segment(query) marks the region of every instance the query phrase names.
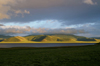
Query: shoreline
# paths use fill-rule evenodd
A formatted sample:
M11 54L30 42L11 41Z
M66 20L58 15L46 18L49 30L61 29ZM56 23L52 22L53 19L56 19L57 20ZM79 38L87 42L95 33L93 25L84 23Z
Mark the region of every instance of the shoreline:
M100 43L96 41L95 42L89 41L80 41L78 42L0 42L0 44L3 43L23 43L21 44L26 43Z

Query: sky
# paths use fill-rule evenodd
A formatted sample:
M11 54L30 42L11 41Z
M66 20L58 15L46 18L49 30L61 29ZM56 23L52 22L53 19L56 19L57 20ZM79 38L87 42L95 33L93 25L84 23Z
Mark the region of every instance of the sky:
M32 35L49 34L72 34L80 36L91 37L100 37L100 4L100 0L0 0L0 35L20 36Z

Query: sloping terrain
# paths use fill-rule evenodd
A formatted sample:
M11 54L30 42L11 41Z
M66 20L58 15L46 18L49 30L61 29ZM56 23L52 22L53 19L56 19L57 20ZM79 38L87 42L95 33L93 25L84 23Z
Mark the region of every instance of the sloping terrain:
M32 41L68 41L72 39L67 38L66 39L55 36L43 35L39 35L35 36L29 36L25 37L27 40Z
M60 34L56 35L55 33L55 35L51 35L51 36L55 36L65 39L67 38L72 39L79 41L97 41L93 38L89 38L81 36L77 36L69 34L68 35Z
M53 36L43 35L38 35L36 36L30 36L24 37L28 40L31 41L57 41L57 37Z
M30 36L24 37L28 40L31 41L76 41L77 39L71 36L70 39L68 36L62 35L57 36L59 35L37 35L35 36Z
M10 36L0 35L0 38L3 38L4 39L12 37L13 36Z
M23 37L30 41L32 41L32 39L36 36L25 36L27 37Z
M65 41L69 42L73 42L84 41L98 41L99 43L100 40L92 38L82 37L82 36L68 35L60 34L56 34L54 35L35 35L31 36L33 35L29 36L23 37L18 36L9 38L3 40L2 42L49 42L47 41L51 42L56 41L56 42L61 41L67 42Z
M0 35L0 42L1 42L6 39L11 37L13 36L10 36Z
M30 36L26 36L25 38L30 41L95 41L97 40L93 38L89 38L81 36L77 36L68 34L69 35L59 34L54 34L52 35L40 35L32 36L32 35Z
M12 37L4 40L3 42L18 42L23 41L27 41L27 39L23 37L17 36L16 37Z
M0 38L0 42L1 42L5 39L2 38Z
M100 39L100 37L93 37L91 38Z
M59 37L53 36L48 36L48 35L41 41L69 41L71 39L64 39Z

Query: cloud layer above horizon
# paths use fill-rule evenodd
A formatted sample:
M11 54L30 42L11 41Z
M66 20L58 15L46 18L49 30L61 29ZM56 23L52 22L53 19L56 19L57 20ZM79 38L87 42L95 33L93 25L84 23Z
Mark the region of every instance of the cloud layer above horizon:
M0 34L3 35L1 34L5 35L9 35L14 36L15 34L19 35L17 34L23 34L23 36L26 35L32 35L36 34L34 35L47 34L75 34L86 33L84 30L71 28L55 29L45 28L36 28L28 26L1 26L0 29Z
M57 20L62 26L66 26L66 27L74 25L74 26L76 25L80 25L80 24L82 25L87 24L94 23L94 25L92 25L92 28L96 28L94 29L98 30L99 26L96 25L100 25L100 3L99 5L100 1L100 0L0 0L0 24L1 22L0 26L0 32L7 33L5 32L9 29L5 29L5 30L2 28L1 27L8 27L3 25L8 24L8 26L10 26L9 23L15 23L15 24L17 23L22 24L34 22L38 21L38 24L42 21L45 20L43 21L50 20ZM75 30L81 34L78 30L84 30L84 32L88 32L87 36L88 35L93 35L97 34L95 33L100 31L92 32L94 31L91 28L91 32L90 29L91 24L89 27L79 27L75 28L71 29L71 34L75 34L74 32ZM19 31L17 29L17 32L16 31L16 30L13 26L12 29L10 27L8 33L11 34L9 33L20 33L20 30L21 31L22 31L21 33L26 33L31 34L29 33L30 31L27 32L26 28L25 30L23 30L19 29ZM59 33L60 33L61 29L62 31L61 25L60 27L55 29L56 30L51 30L51 27L47 28L45 27L47 33L49 33L49 31L53 32L55 31ZM43 27L42 26L42 24L40 28L43 28L44 28L44 24ZM55 24L58 25L58 23ZM84 36L86 36L85 33ZM39 25L36 25L36 27L37 26ZM35 27L35 26L31 26L34 27ZM40 29L38 28L35 29ZM29 24L28 26L30 26ZM39 30L43 30L41 29ZM73 33L72 31L73 29ZM80 28L82 29L79 29ZM47 30L48 29L50 30ZM67 31L68 33L68 30ZM99 36L99 33L98 34Z

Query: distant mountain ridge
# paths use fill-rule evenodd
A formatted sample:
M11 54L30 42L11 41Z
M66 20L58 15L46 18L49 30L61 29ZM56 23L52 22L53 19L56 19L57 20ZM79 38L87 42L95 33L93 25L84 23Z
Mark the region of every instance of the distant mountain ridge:
M92 37L90 38L100 39L100 37Z
M0 38L3 38L4 39L12 37L12 36L0 35Z
M33 35L21 37L21 36L12 37L4 39L3 42L21 42L26 41L30 41L34 42L32 41L41 42L45 42L49 41L50 42L55 41L59 42L57 41L71 41L69 42L78 41L94 41L98 40L94 38L89 38L81 36L77 36L69 34L50 34L48 35Z
M27 39L23 37L17 36L15 37L11 37L4 40L4 42L18 42L23 41L27 41Z
M93 38L89 38L81 36L77 36L69 34L70 35L62 34L52 34L48 35L37 35L31 36L33 35L24 37L30 41L43 41L45 38L45 41L72 41L70 40L79 41L97 41Z

